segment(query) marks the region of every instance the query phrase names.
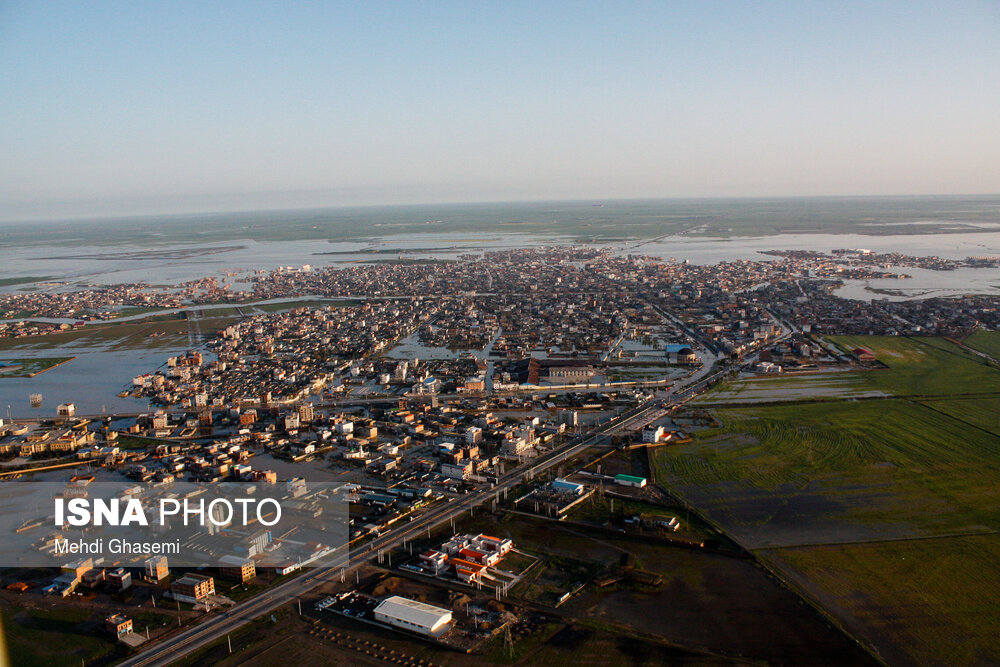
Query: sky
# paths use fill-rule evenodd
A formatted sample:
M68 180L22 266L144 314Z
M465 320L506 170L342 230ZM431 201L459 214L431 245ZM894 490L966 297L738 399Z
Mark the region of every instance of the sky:
M620 198L1000 193L1000 1L812 2L353 2L24 2L0 0L0 220L374 204Z

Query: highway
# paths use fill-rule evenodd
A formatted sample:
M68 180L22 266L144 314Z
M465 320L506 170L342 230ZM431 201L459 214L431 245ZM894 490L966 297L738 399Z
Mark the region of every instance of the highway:
M253 620L299 598L320 585L346 578L362 565L386 551L405 544L407 540L429 531L480 505L498 499L509 489L578 454L604 437L627 429L640 427L690 400L735 369L713 369L708 365L679 382L666 400L651 399L609 421L586 436L571 440L530 463L505 474L490 488L455 497L364 545L349 555L336 553L333 557L347 561L343 566L325 567L308 572L205 620L198 625L159 642L120 664L126 667L163 667L230 633ZM756 354L741 363L742 369L753 364ZM778 340L787 337L792 332L786 331Z
M523 479L530 478L574 456L616 430L633 426L660 409L660 400L650 400L616 418L585 437L568 442L528 465L506 474L491 488L453 498L409 522L377 538L350 554L350 562L342 567L325 567L304 574L209 618L197 626L170 637L120 664L125 667L159 667L164 666L230 633L243 625L296 599L322 584L340 580L341 576L347 577L363 564L378 556L379 552L400 546L406 541L448 522L475 507L499 498Z

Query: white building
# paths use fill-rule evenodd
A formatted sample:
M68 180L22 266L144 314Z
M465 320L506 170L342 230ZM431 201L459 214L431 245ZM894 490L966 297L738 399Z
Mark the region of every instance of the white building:
M662 439L666 431L667 430L662 425L658 426L648 426L643 429L642 434L642 443L657 443Z
M374 610L375 620L397 627L426 635L439 636L446 632L452 621L452 611L398 596L393 596L382 601Z
M470 460L457 463L442 463L440 467L441 474L447 477L455 479L467 479L472 473L472 464Z

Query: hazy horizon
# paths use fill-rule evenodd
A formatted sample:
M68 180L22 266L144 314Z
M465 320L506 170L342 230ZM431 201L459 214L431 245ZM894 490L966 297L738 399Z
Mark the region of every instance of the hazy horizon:
M212 209L185 208L129 213L117 213L104 215L22 218L0 218L0 225L10 225L42 223L62 224L66 223L111 222L118 220L142 219L207 218L240 215L254 215L335 212L423 209L446 209L484 207L513 207L559 205L597 206L642 203L657 203L762 202L775 202L849 200L869 200L874 201L897 200L969 199L982 198L1000 200L1000 192L992 193L978 193L877 194L799 195L753 195L670 197L594 197L567 199L547 199L460 201L419 201L409 202L246 208L239 207Z
M137 1L97 3L13 2L0 5L0 71L6 90L0 104L0 220L21 221L241 211L492 202L750 197L963 195L1000 192L1000 80L989 74L1000 66L1000 5L988 2L891 2L855 5L790 3L450 3L423 5L163 3Z

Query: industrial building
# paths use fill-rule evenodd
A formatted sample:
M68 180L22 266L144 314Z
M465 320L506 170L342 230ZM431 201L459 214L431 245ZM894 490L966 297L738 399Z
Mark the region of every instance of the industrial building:
M374 610L374 615L376 620L393 626L430 636L439 636L447 631L452 621L452 611L398 596L392 596L382 601Z

